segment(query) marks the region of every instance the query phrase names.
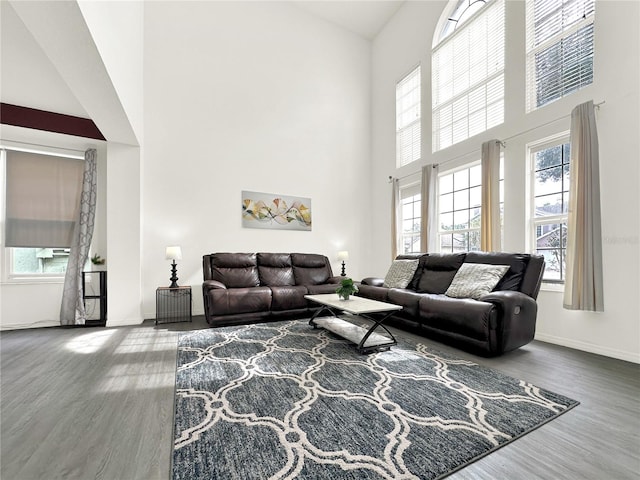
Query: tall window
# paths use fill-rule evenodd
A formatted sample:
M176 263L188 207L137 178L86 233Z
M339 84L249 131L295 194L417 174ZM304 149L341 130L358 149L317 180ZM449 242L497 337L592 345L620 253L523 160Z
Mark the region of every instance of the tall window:
M80 158L6 149L2 151L0 166L5 178L4 205L4 246L7 247L6 253L7 267L5 272L9 277L62 276L66 270L72 233L78 213L84 168L84 161Z
M396 87L396 158L398 167L406 165L421 158L421 96L420 92L421 84L421 80L420 65L398 83Z
M401 220L401 231L402 253L413 253L420 252L421 243L420 239L421 219L421 203L420 184L405 187L400 189L402 219Z
M505 41L504 0L485 1L481 0L460 0L449 15L441 31L436 33L438 38L432 53L432 80L433 152L438 151L503 123L504 119L504 49Z
M481 201L481 181L482 177L480 164L451 173L439 176L439 198L440 252L466 252L480 249Z
M594 26L595 0L528 0L526 10L527 54L527 90L528 94L527 111L531 111L569 94L593 82Z
M544 256L546 264L543 280L550 282L563 282L565 269L567 221L569 194L570 166L570 142L565 138L555 142L529 147L531 167L532 194L531 205L531 226L533 250L538 254Z
M438 196L440 251L445 253L475 251L480 250L481 242L480 238L481 218L481 193L482 168L479 164L454 172L440 175ZM504 163L501 155L500 164L499 182L500 214L501 224L503 227L504 197ZM500 233L504 234L504 227Z

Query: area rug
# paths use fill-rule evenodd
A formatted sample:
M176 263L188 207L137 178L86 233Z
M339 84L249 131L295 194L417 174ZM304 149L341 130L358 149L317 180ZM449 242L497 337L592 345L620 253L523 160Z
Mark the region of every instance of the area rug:
M173 468L173 479L435 479L443 477L566 412L578 402L473 363L444 354L422 344L400 343L389 351L367 355L357 354L354 345L324 330L311 328L306 321L294 321L219 328L183 333L179 338L177 363Z

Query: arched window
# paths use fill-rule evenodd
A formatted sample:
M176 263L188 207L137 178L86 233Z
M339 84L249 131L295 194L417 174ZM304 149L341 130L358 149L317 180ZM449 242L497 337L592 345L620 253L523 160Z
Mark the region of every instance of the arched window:
M504 15L505 7L504 0L458 0L450 3L441 16L439 27L435 32L432 56L432 104L433 126L433 151L439 151L504 122L504 56L505 34Z

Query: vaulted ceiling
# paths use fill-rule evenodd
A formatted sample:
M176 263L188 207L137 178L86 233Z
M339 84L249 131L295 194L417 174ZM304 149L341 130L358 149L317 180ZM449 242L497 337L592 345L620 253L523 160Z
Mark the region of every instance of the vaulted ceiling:
M0 102L86 118L92 117L86 98L79 98L72 87L73 79L58 70L60 57L52 61L51 56L56 50L41 47L47 36L32 33L33 25L48 20L30 12L29 2L11 2L3 0L0 4L0 57L1 63ZM405 1L292 1L291 3L309 13L357 34L368 40L372 40L401 6ZM59 22L68 16L79 16L79 10L75 2L55 2ZM86 45L93 42L85 40L87 32L78 30L73 41ZM121 141L130 136L125 132L116 132ZM113 120L124 113L116 111L108 114ZM69 28L73 28L76 22L71 18ZM102 128L100 120L111 120L92 118ZM97 70L103 70L103 65L96 65ZM104 78L106 71L99 74ZM104 134L109 138L109 131Z

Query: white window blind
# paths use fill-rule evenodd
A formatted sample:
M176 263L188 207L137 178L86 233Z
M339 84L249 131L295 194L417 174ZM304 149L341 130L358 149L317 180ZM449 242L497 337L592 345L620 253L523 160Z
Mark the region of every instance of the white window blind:
M420 66L419 66L402 79L396 86L396 158L398 167L406 165L421 158L421 96L420 92L421 84L421 77Z
M6 150L6 158L5 247L37 247L41 248L70 247L73 230L79 209L84 169L84 161L71 158L18 151Z
M571 93L593 82L594 30L595 0L528 0L526 10L527 62L527 111L531 111Z
M458 28L434 48L432 56L432 82L433 152L438 151L500 124L504 122L504 45L505 41L504 0L494 0Z

